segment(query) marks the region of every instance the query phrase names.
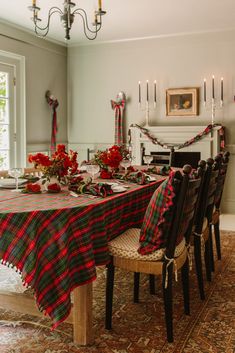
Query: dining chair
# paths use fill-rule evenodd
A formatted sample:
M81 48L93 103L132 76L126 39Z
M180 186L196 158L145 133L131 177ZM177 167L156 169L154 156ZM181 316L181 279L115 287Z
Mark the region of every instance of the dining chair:
M129 229L109 242L110 262L107 266L106 299L106 309L105 326L109 331L112 327L112 310L115 267L136 273L142 273L161 276L165 315L167 338L168 342L173 342L173 302L172 289L173 269L177 276L177 270L181 269L184 304L184 310L185 314L190 314L189 299L189 264L187 247L192 229L201 181L201 176L190 180L190 174L192 170L191 166L187 165L183 167L183 172L178 171L171 173L169 177L154 193L147 208L141 229ZM162 206L161 212L157 203L164 198L165 202ZM157 249L160 239L166 245L162 248ZM149 234L153 229L153 235L151 239L143 233ZM158 232L154 232L157 228Z
M218 166L212 158L208 158L205 168L206 167L201 186L195 218L193 229L194 260L200 296L203 301L205 299L204 286L202 266L202 248L203 250L203 255L205 260L206 274L209 281L211 280L211 256L212 249L211 236L211 223L212 215L214 204L215 193L217 184L218 172Z
M214 208L212 218L212 223L214 228L215 242L216 246L217 258L219 260L221 260L221 255L220 234L220 206L222 198L223 191L225 183L226 175L228 167L230 153L228 152L223 153L225 154L220 154L217 156L215 158L219 166L219 172L216 190L215 195Z
M40 169L30 168L24 168L24 173L25 175L40 176L41 172ZM4 178L8 177L8 170L0 170L0 178Z
M8 171L6 170L0 170L0 179L3 178L7 177L8 175Z
M89 162L94 156L97 151L98 150L94 149L87 148L87 162Z

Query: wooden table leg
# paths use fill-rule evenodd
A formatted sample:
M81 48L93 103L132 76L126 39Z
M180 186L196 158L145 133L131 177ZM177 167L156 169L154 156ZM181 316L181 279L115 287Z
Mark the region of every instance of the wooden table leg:
M73 315L73 321L74 343L81 345L90 345L93 343L93 339L92 306L92 282L78 287L73 291L74 298Z

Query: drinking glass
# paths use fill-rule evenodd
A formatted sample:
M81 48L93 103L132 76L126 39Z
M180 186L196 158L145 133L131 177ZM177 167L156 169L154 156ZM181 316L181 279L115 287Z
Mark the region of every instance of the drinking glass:
M18 188L18 181L19 177L23 175L24 173L24 169L22 168L11 168L8 172L9 175L15 179L16 184L16 188L11 191L15 192L19 192L20 190Z
M149 155L145 155L143 158L144 162L147 163L147 169L149 169L149 166L150 164L153 160L153 156Z
M121 166L124 167L125 171L125 175L127 172L127 168L131 166L131 160L129 159L123 159L120 163Z
M86 169L89 174L91 174L93 183L95 179L95 174L97 174L98 173L100 169L99 165L95 164L86 164Z

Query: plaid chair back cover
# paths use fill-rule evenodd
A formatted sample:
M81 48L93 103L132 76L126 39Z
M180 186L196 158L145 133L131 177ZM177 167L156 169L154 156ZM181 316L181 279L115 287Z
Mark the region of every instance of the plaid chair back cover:
M164 181L157 189L154 193L147 207L140 233L140 246L138 250L139 254L145 255L153 252L158 249L165 247L165 243L169 232L172 220L173 214L173 199L175 195L174 188L174 183L173 183L175 172L171 172L169 178Z
M140 234L140 245L138 252L143 255L151 253L158 249L166 247L172 242L170 253L174 250L173 248L182 241L184 236L188 242L187 236L188 238L194 220L195 214L201 182L201 179L195 175L191 180L189 175L182 176L180 172L172 172L169 177L154 193L147 208ZM180 214L178 208L181 207Z

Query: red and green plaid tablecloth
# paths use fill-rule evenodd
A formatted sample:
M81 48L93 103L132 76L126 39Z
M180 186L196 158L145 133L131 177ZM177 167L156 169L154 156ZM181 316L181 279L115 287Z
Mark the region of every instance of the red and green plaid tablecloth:
M18 194L14 196L9 190L0 190L0 258L3 264L8 264L15 267L22 275L22 280L34 290L36 301L40 310L44 311L53 319L53 327L55 327L69 315L71 308L70 292L77 286L90 282L96 278L96 266L108 263L109 257L107 243L109 239L116 236L131 227L140 227L147 205L154 191L163 179L159 176L159 181L144 186L132 185L128 191L122 194L116 194L103 199L99 198L93 199L81 196L77 198L72 197L66 192L55 194Z

